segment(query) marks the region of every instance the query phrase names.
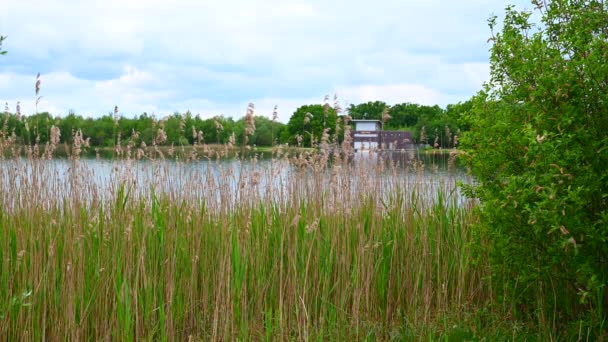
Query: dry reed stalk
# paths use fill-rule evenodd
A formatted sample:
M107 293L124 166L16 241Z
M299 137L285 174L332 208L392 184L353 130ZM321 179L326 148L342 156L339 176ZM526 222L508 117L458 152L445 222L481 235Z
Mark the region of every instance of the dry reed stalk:
M37 115L38 113L38 105L40 101L42 98L42 96L39 96L41 85L40 73L38 73L36 77L35 88L35 111Z
M435 323L442 312L485 304L486 288L479 283L486 270L467 267L467 244L472 240L467 227L475 221L475 216L455 202L453 179L427 181L422 162L406 160L407 168L385 161L381 155L370 153L369 158L357 159L345 142L343 151L327 135L320 140L334 151L302 152L292 157L278 148L271 160L245 159L227 160L193 157L187 162L151 157L144 163L136 163L129 155L111 162L98 161L94 170L79 156L87 142L77 130L69 162L42 160L33 151L28 159L2 160L15 166L0 171L0 222L5 228L0 234L0 250L15 251L20 263L4 253L0 285L6 280L6 290L0 290L0 304L13 303L30 290L35 304L32 308L15 304L15 313L0 320L0 336L19 339L27 329L33 338L123 339L148 338L225 340L269 337L273 339L359 338L372 330L384 339L406 319L413 328ZM104 168L107 162L108 174L95 174ZM142 158L146 145L140 145L138 152ZM226 146L232 150L233 135ZM127 144L136 146L136 136ZM436 195L446 196L439 204Z

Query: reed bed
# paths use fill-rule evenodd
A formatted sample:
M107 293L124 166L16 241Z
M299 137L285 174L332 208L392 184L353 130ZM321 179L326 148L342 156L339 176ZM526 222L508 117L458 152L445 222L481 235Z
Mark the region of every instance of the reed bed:
M407 166L396 165L373 153L358 160L338 149L288 154L276 148L270 160L259 160L254 152L248 157L239 156L228 161L215 155L199 153L200 147L176 156L168 156L152 147L123 154L108 163L110 171L102 173L90 162L79 158L79 147L64 161L49 160L42 149L29 148L26 154L6 141L0 148L0 339L5 340L324 340L382 340L450 336L459 331L458 324L491 301L490 287L483 280L490 275L484 258L472 264L472 224L476 223L475 204L458 197L455 178L439 176L430 180L421 173L429 166L406 154ZM468 324L463 336L485 336L487 325Z

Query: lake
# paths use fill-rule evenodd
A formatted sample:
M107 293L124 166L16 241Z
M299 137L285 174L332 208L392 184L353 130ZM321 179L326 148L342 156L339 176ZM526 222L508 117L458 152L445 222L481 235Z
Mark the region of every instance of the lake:
M57 205L57 199L79 203L103 203L116 200L122 190L134 198L153 198L161 194L173 201L191 201L208 203L215 208L231 208L246 203L252 204L256 202L277 203L317 197L322 200L332 197L334 201L353 202L367 193L377 192L382 200L393 200L396 195L409 197L408 202L428 206L437 201L439 194L450 203L461 205L467 202L457 187L458 182L470 183L472 178L455 161L455 155L444 153L429 154L412 150L403 152L383 153L357 153L347 161L333 162L331 157L318 154L297 154L271 157L257 156L239 159L235 158L183 160L177 159L155 160L115 160L98 158L37 160L21 158L0 161L0 186L4 190L0 199L5 208L17 208L35 204L50 207Z

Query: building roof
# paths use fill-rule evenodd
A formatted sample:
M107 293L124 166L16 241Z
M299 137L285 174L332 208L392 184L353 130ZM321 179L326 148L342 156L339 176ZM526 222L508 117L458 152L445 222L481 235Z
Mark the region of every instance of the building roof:
M365 119L353 119L349 121L352 122L376 122L380 123L381 121L381 120Z

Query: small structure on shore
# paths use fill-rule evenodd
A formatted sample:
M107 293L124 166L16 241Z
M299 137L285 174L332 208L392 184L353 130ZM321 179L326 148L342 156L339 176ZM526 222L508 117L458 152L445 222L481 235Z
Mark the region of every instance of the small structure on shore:
M355 124L355 129L351 133L354 151L361 152L375 150L402 150L412 146L413 142L411 132L405 131L386 131L382 129L382 122L379 120L358 120L357 119L350 121Z

